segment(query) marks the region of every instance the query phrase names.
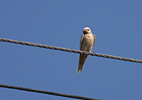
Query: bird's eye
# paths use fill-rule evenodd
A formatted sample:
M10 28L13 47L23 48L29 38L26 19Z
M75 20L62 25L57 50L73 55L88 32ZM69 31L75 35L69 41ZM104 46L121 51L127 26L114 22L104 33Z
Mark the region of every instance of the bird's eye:
M89 31L89 29L86 30Z

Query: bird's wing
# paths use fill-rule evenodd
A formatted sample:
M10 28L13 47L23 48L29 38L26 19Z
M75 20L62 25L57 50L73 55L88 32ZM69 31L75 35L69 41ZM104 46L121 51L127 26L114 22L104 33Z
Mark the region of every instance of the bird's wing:
M95 35L93 34L94 39L93 43L93 47L95 43Z
M84 34L83 34L80 41L80 50L82 50L82 46L83 42Z

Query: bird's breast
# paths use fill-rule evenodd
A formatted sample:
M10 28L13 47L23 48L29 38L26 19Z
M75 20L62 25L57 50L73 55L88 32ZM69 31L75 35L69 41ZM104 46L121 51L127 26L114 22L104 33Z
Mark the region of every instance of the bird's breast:
M84 36L84 39L86 43L91 45L92 43L93 45L93 39L94 41L93 37L94 38L92 34L86 34L88 35Z
M84 37L82 47L82 49L86 51L90 51L91 50L93 46L94 40L93 34L86 34Z

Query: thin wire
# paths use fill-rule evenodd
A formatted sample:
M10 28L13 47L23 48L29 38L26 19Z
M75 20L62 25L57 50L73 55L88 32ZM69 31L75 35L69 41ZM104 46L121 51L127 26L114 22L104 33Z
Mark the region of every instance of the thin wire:
M54 50L58 50L63 51L75 53L86 54L93 56L95 56L107 58L121 60L133 62L140 63L142 63L142 60L135 59L129 58L120 57L116 56L109 55L96 53L92 52L89 52L77 50L70 49L58 47L45 45L33 43L27 42L19 41L8 39L0 38L0 41L13 43L18 44L24 45L37 47L50 49Z
M0 87L13 89L20 90L24 91L33 92L39 93L52 95L65 97L69 98L73 98L87 100L102 100L100 99L96 99L85 97L72 95L64 94L54 92L39 90L27 88L14 86L8 85L6 85L0 84Z

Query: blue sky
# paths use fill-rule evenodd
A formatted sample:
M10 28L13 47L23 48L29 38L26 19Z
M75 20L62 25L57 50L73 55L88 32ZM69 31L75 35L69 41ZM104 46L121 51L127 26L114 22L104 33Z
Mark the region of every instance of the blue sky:
M94 35L96 35L96 42L92 51L98 53L113 55L137 59L142 59L141 53L142 49L141 45L142 41L142 0L70 0L0 0L0 37L16 40L36 43L78 50L83 28L87 26L91 28ZM0 42L0 84L5 84L24 87L63 93L107 100L138 100L142 99L142 64L129 62L110 59L91 56L90 55L86 62L82 74L78 74L75 72L78 66L79 54L70 53L66 52L25 46L21 45ZM70 100L72 99L41 94L8 89L0 88L0 96L1 100L48 100Z

